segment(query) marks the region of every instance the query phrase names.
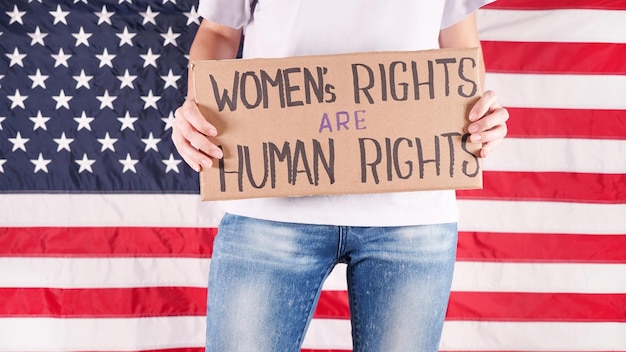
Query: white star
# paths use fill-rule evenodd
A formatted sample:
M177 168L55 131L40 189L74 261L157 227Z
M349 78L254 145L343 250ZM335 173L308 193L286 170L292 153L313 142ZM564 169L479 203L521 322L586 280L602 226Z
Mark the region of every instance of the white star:
M9 141L13 144L12 151L17 151L15 150L20 149L26 152L26 149L25 144L30 140L27 138L22 138L21 134L22 133L18 132L15 138L8 138Z
M87 4L88 4L87 0L74 0L74 4L78 3L79 1L84 3Z
M200 24L200 15L197 13L195 5L192 7L190 12L184 12L184 14L188 19L186 25L190 25L192 23Z
M26 11L19 11L17 5L16 6L15 4L12 12L8 12L7 10L6 14L10 17L9 25L15 22L17 22L23 25L23 22L22 17L25 15Z
M4 79L4 75L0 75L0 81L3 77ZM0 87L1 89L1 84Z
M75 160L76 163L80 166L78 172L81 173L84 171L89 171L87 172L93 173L92 167L91 166L95 163L95 159L88 159L86 153L84 153L82 159L80 160Z
M21 54L18 49L18 47L14 48L14 52L11 54L4 54L11 59L10 60L9 66L12 66L16 64L21 67L23 67L23 62L22 60L28 55L24 54Z
M66 18L68 14L69 16L69 11L62 11L61 5L57 5L56 11L52 12L54 11L48 12L54 17L54 21L53 24L57 24L57 23L61 22L67 25L67 21Z
M113 110L114 109L113 105L113 101L118 97L116 96L109 96L108 90L105 90L105 92L103 96L97 96L96 98L101 102L100 107L100 109L103 109L103 107L108 107Z
M5 159L0 159L0 172L3 173L4 173L4 170L3 165L8 161Z
M81 69L81 73L77 76L73 76L77 83L75 89L77 89L81 87L86 87L84 88L90 89L89 81L94 77L85 75L84 69Z
M28 35L32 38L30 46L31 45L32 46L35 44L39 44L43 46L45 46L44 38L49 34L45 33L41 33L39 26L37 26L35 32L33 33L28 33Z
M77 131L79 131L83 128L87 129L87 130L91 131L91 128L90 123L95 119L92 117L87 117L85 111L83 111L81 115L81 117L75 117L74 119L78 124Z
M171 27L168 27L168 32L164 34L163 33L159 34L164 38L164 41L163 46L167 46L169 44L173 44L171 45L177 46L176 39L181 35L178 33L173 33Z
M130 75L128 69L126 69L124 75L122 76L117 76L121 83L120 86L120 90L126 86L132 88L130 89L134 89L133 81L138 77L135 75Z
M152 90L150 90L148 96L141 96L141 99L145 102L144 106L144 110L148 108L149 107L153 107L153 108L158 110L157 104L156 103L160 100L161 96L155 96L152 94Z
M70 145L74 140L75 139L70 139L65 136L65 132L63 132L60 138L57 138L53 139L55 143L58 143L57 152L63 150L71 151Z
M136 35L136 33L132 33L128 32L128 28L124 27L123 33L116 33L116 34L120 39L119 47L120 46L121 47L126 44L130 45L128 46L133 46L132 40Z
M103 4L102 11L100 12L95 12L95 13L98 18L98 22L97 24L99 25L106 22L110 25L112 25L111 18L115 13L116 12L108 12L108 11L104 5Z
M137 164L139 160L132 159L129 153L128 153L126 157L126 159L119 160L120 163L124 166L123 169L123 174L127 171L131 171L135 173L137 172L135 168L135 164Z
M74 97L70 96L66 96L64 92L64 90L61 90L58 96L52 96L52 97L57 103L55 109L57 109L57 110L61 107L63 107L69 110L70 109L69 105L69 101Z
M29 97L27 96L21 96L19 89L15 89L17 90L13 96L7 95L8 99L12 101L11 108L12 109L16 107L16 106L20 106L21 108L25 109L24 101Z
M132 4L131 0L119 0L119 3L117 4L123 4L121 3L128 2L130 4Z
M2 126L2 122L7 118L4 117L0 117L0 130L3 130Z
M177 89L177 82L179 78L180 80L181 75L173 75L173 73L171 69L170 69L167 76L161 76L161 77L165 82L164 90L171 86L172 87L176 89Z
M83 27L81 26L78 33L72 33L72 36L76 38L75 48L82 44L88 47L89 47L89 44L88 39L93 35L90 33L85 33Z
M42 75L39 68L38 68L35 75L28 75L29 79L31 79L33 83L32 84L31 89L33 89L38 86L40 86L45 89L46 89L45 80L47 80L49 76L47 75Z
M114 152L115 152L114 143L116 143L118 139L116 139L110 138L108 131L103 139L97 139L100 144L101 142L101 152L102 152L108 149Z
M41 111L38 111L37 116L35 117L30 117L30 119L34 124L33 130L35 130L38 128L42 128L43 130L47 130L46 122L50 120L50 118L48 117L43 117Z
M113 68L112 60L116 57L116 55L112 55L108 53L108 49L106 47L101 55L96 55L96 56L100 61L99 67L108 66L112 68Z
M175 118L173 112L170 111L170 112L167 118L161 118L162 121L166 124L164 130L166 130L172 128Z
M144 68L150 65L154 66L156 69L157 67L156 61L159 57L159 55L155 54L152 53L152 49L150 47L145 55L140 55L144 61L144 65L143 66Z
M141 24L145 25L148 23L152 23L152 24L156 25L156 21L155 19L159 14L159 12L153 12L151 8L147 7L146 12L140 12L140 14L143 18L143 23Z
M124 117L118 117L118 119L122 124L120 131L122 131L127 128L128 128L134 131L134 122L138 120L139 119L135 117L131 117L129 112L127 111Z
M174 171L177 173L179 173L178 165L183 161L175 159L174 158L172 153L170 153L169 159L165 159L161 161L166 165L166 173L170 171Z
M176 4L176 1L174 0L163 0L163 4L166 4L168 2L173 2L171 3Z
M69 68L67 60L73 55L68 54L66 55L63 50L64 49L60 47L59 52L57 55L51 54L51 55L55 60L55 68L61 65L65 66L65 67Z
M46 173L48 173L47 165L51 162L51 159L43 159L42 153L39 153L38 159L33 159L29 160L35 165L34 173L35 173L39 171L43 171Z
M158 138L154 138L152 132L150 132L149 137L146 139L141 139L144 144L145 144L145 148L144 151L146 152L151 149L158 152L158 149L157 144L162 140Z

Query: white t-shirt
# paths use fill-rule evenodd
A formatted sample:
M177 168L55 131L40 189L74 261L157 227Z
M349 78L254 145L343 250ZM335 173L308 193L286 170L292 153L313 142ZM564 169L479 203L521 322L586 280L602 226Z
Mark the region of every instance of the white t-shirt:
M283 57L377 51L425 50L438 48L438 38L440 30L454 24L492 0L258 0L255 10L251 14L251 0L200 0L198 12L203 17L214 22L235 28L245 27L244 58L271 57ZM226 201L222 204L225 211L230 213L269 220L304 223L359 226L399 226L455 222L459 219L454 191L414 192L253 199Z

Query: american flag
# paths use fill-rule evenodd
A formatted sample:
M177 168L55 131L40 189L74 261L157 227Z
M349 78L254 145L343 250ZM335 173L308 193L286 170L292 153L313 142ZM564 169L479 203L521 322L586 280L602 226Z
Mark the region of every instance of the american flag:
M196 0L0 0L0 277L0 351L145 351L198 352L203 350L206 287L212 243L221 214L215 203L198 201L198 176L185 165L169 140L174 109L183 101L186 88L186 54L199 23ZM484 190L458 192L461 215L457 268L440 350L446 351L626 351L626 3L622 0L501 0L479 11L478 20L488 70L486 87L495 90L511 114L508 139L485 161ZM326 283L302 351L350 351L351 342L344 267L339 266Z

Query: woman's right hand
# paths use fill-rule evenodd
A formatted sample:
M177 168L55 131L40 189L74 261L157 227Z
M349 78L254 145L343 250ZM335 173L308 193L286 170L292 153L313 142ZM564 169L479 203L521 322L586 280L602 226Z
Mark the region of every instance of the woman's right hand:
M210 168L214 161L210 158L221 159L223 156L222 150L208 138L217 136L217 129L205 119L200 112L195 102L188 98L175 112L175 119L172 130L172 140L177 150L185 162L198 173L203 168Z

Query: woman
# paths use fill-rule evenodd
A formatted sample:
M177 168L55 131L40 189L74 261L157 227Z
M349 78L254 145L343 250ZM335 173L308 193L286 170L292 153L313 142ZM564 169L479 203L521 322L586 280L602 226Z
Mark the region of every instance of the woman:
M437 351L449 296L455 257L458 217L454 190L421 192L252 199L223 202L225 214L215 241L210 272L207 323L207 351L251 351L262 352L299 351L324 280L337 263L346 263L354 352ZM423 50L441 48L479 47L475 11L490 0L262 0L251 4L249 0L200 0L199 12L204 18L191 48L190 59L231 59L237 55L241 36L245 34L243 58L282 57L378 51ZM206 137L219 138L219 132L203 118L194 102L191 78L188 99L177 111L172 138L183 159L197 171L212 166L211 158L222 158L221 150ZM496 95L488 90L469 112L471 142L483 143L479 156L486 157L506 136L507 111L498 105Z

